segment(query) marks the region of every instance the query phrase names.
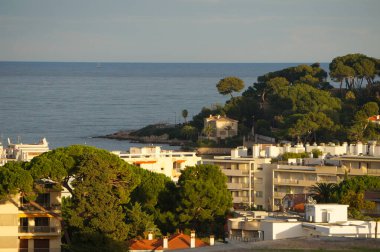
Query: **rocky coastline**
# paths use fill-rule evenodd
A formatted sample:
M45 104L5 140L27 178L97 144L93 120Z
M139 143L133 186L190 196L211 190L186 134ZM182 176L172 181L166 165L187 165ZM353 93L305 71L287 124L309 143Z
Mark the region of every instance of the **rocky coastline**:
M144 136L139 136L135 134L136 130L121 130L114 133L105 135L103 136L99 136L96 138L102 138L118 140L127 140L131 142L139 143L160 144L166 144L174 146L184 146L188 141L176 139L169 139L169 138L168 134L159 135L159 136L154 135Z

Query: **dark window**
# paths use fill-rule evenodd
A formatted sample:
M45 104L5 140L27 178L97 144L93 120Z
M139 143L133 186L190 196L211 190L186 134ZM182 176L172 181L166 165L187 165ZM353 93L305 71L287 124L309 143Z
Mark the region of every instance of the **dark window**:
M24 226L22 227L28 226L28 218L24 217L22 218L20 218L20 226Z
M49 239L35 239L34 242L34 252L48 252L49 250Z
M38 194L37 198L36 199L36 203L40 204L41 206L48 207L50 204L50 194L48 193L44 193L42 194Z
M27 252L28 246L28 240L26 239L21 239L20 242L20 246L19 244L20 251L24 251Z
M49 226L49 218L45 217L36 217L35 220L35 226Z

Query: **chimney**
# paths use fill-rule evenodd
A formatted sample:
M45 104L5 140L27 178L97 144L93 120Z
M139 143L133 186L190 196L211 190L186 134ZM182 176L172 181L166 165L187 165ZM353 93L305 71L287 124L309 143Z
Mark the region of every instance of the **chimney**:
M191 248L195 248L195 232L193 229L191 232L190 239L191 237L190 242L190 246Z
M148 240L153 240L153 234L154 233L150 232L148 234Z
M169 237L165 236L163 238L163 249L168 249L168 238Z
M210 246L214 246L214 235L210 235L210 239L209 244Z

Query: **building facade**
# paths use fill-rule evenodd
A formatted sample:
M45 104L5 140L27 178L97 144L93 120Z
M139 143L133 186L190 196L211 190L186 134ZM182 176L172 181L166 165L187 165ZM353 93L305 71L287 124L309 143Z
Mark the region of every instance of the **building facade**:
M256 158L248 157L247 152L247 148L243 147L239 147L231 151L231 156L216 156L211 159L202 159L203 164L211 164L219 166L221 170L227 177L227 187L232 196L234 206L238 208L246 206L252 206L261 209L265 208L265 200L266 196L265 194L264 175L265 177L262 164L269 163L271 159L267 158Z
M38 185L40 192L34 202L29 202L20 193L0 202L0 252L26 252L30 251L41 252L61 252L61 226L60 222L61 214L61 198L60 189L55 187L55 183L45 182Z

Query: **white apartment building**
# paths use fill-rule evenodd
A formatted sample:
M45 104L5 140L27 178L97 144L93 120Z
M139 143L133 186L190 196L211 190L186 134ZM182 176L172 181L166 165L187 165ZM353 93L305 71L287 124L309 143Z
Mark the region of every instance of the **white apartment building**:
M177 182L182 170L189 166L194 166L200 164L201 158L197 156L195 152L180 152L169 150L163 150L158 146L147 146L145 147L131 147L129 151L130 152L112 151L112 153L117 155L122 159L129 163L150 171L163 174L171 178L175 182Z
M294 146L287 144L279 146L264 144L255 144L252 148L252 155L248 156L247 148L243 147L239 147L231 151L231 156L217 156L211 159L204 159L202 163L214 164L219 166L228 179L227 186L233 197L233 202L236 208L243 205L253 206L260 209L275 210L279 210L283 197L287 194L310 194L310 187L318 183L340 183L346 176L350 177L362 175L367 175L380 176L380 147L373 141L366 144L359 143L348 145L346 142L341 145L330 144L312 145L304 145L298 144ZM311 153L313 149L319 149L323 154L317 158L300 158L290 159L286 161L277 161L271 164L271 158L277 158L286 152L301 153L307 152Z
M31 161L34 157L41 155L41 154L49 151L49 147L46 138L42 138L38 143L34 144L12 143L8 137L8 145L5 149L0 143L0 165L4 165L6 162L11 161L20 161L27 162Z
M270 163L271 158L255 158L247 156L247 148L243 147L239 147L231 151L231 156L216 156L211 159L202 159L203 164L211 164L219 166L221 170L227 177L227 187L232 196L234 206L238 208L245 206L253 206L259 209L266 208L266 198L268 197L266 194L264 182L264 173L262 164Z

